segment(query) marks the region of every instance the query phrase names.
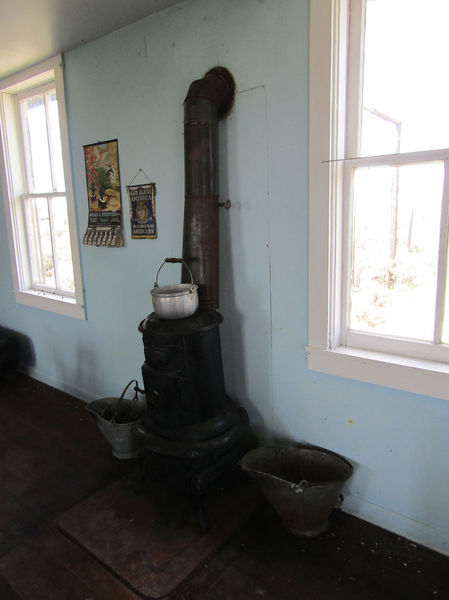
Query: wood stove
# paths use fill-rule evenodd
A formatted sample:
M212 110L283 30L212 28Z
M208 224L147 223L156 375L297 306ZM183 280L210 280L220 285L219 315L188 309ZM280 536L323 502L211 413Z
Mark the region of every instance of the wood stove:
M186 485L197 502L200 528L203 532L206 526L202 500L208 483L217 477L236 462L247 448L248 416L244 409L235 405L225 392L219 330L222 317L217 311L219 304L219 241L218 218L219 207L218 194L218 121L229 113L235 97L235 85L232 75L223 67L215 67L190 85L184 104L185 188L185 199L183 245L183 260L192 271L194 280L198 285L199 309L194 315L183 319L162 319L152 313L140 323L139 329L143 337L145 360L142 371L148 408L147 417L137 431L144 449L143 476L151 460L160 463L163 473ZM183 282L191 279L184 267L182 275Z

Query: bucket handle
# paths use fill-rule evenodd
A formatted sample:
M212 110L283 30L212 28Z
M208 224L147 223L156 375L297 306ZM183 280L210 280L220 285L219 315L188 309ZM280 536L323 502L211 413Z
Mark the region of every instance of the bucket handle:
M114 414L111 420L112 423L115 423L117 418L121 403L122 400L126 392L132 383L134 382L136 383L135 390L135 394L133 400L137 400L138 381L133 379L127 384L122 393L117 404L117 406L114 412Z
M158 286L158 279L160 271L165 264L168 263L180 263L184 265L188 271L190 275L191 281L191 292L195 291L194 290L194 284L193 275L190 268L184 260L183 258L176 258L170 257L172 258L165 258L164 262L162 263L157 272L156 279L154 286L156 289Z

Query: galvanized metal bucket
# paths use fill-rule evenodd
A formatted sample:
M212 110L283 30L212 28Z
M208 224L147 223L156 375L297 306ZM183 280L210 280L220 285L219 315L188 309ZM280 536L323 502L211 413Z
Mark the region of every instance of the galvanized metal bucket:
M251 477L280 516L285 527L293 534L303 537L314 537L327 530L331 513L337 502L344 484L351 475L354 468L346 459L337 454L325 449L289 446L261 447L250 451L241 459L241 466Z
M130 459L138 456L141 450L136 433L137 428L142 421L146 413L146 402L139 401L137 397L137 381L135 395L133 399L125 399L124 396L128 387L136 380L132 380L125 388L120 398L116 397L109 397L96 400L88 404L86 408L95 418L97 425L104 436L111 446L113 455L120 459Z

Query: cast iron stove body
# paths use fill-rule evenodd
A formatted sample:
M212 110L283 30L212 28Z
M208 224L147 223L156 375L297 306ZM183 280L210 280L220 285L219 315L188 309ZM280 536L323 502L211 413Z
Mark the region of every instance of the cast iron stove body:
M223 317L215 310L200 310L192 316L184 319L172 320L161 319L153 313L140 323L139 329L143 337L145 360L142 371L147 401L147 416L139 430L143 448L143 474L156 463L164 474L164 478L187 489L193 496L197 504L200 530L204 531L206 527L202 501L209 483L235 464L247 448L248 416L244 409L235 405L225 394L219 327Z

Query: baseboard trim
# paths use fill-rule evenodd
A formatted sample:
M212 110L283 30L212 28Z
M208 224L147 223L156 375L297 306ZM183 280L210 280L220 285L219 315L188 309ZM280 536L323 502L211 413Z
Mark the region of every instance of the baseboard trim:
M65 383L58 379L47 374L39 369L33 367L21 368L17 369L32 378L37 380L49 386L57 389L73 396L77 399L87 402L93 401L95 398L85 390L77 386Z
M449 557L449 533L442 531L410 518L364 500L354 495L345 493L342 509L345 512L373 524L383 528L409 540L445 555Z

